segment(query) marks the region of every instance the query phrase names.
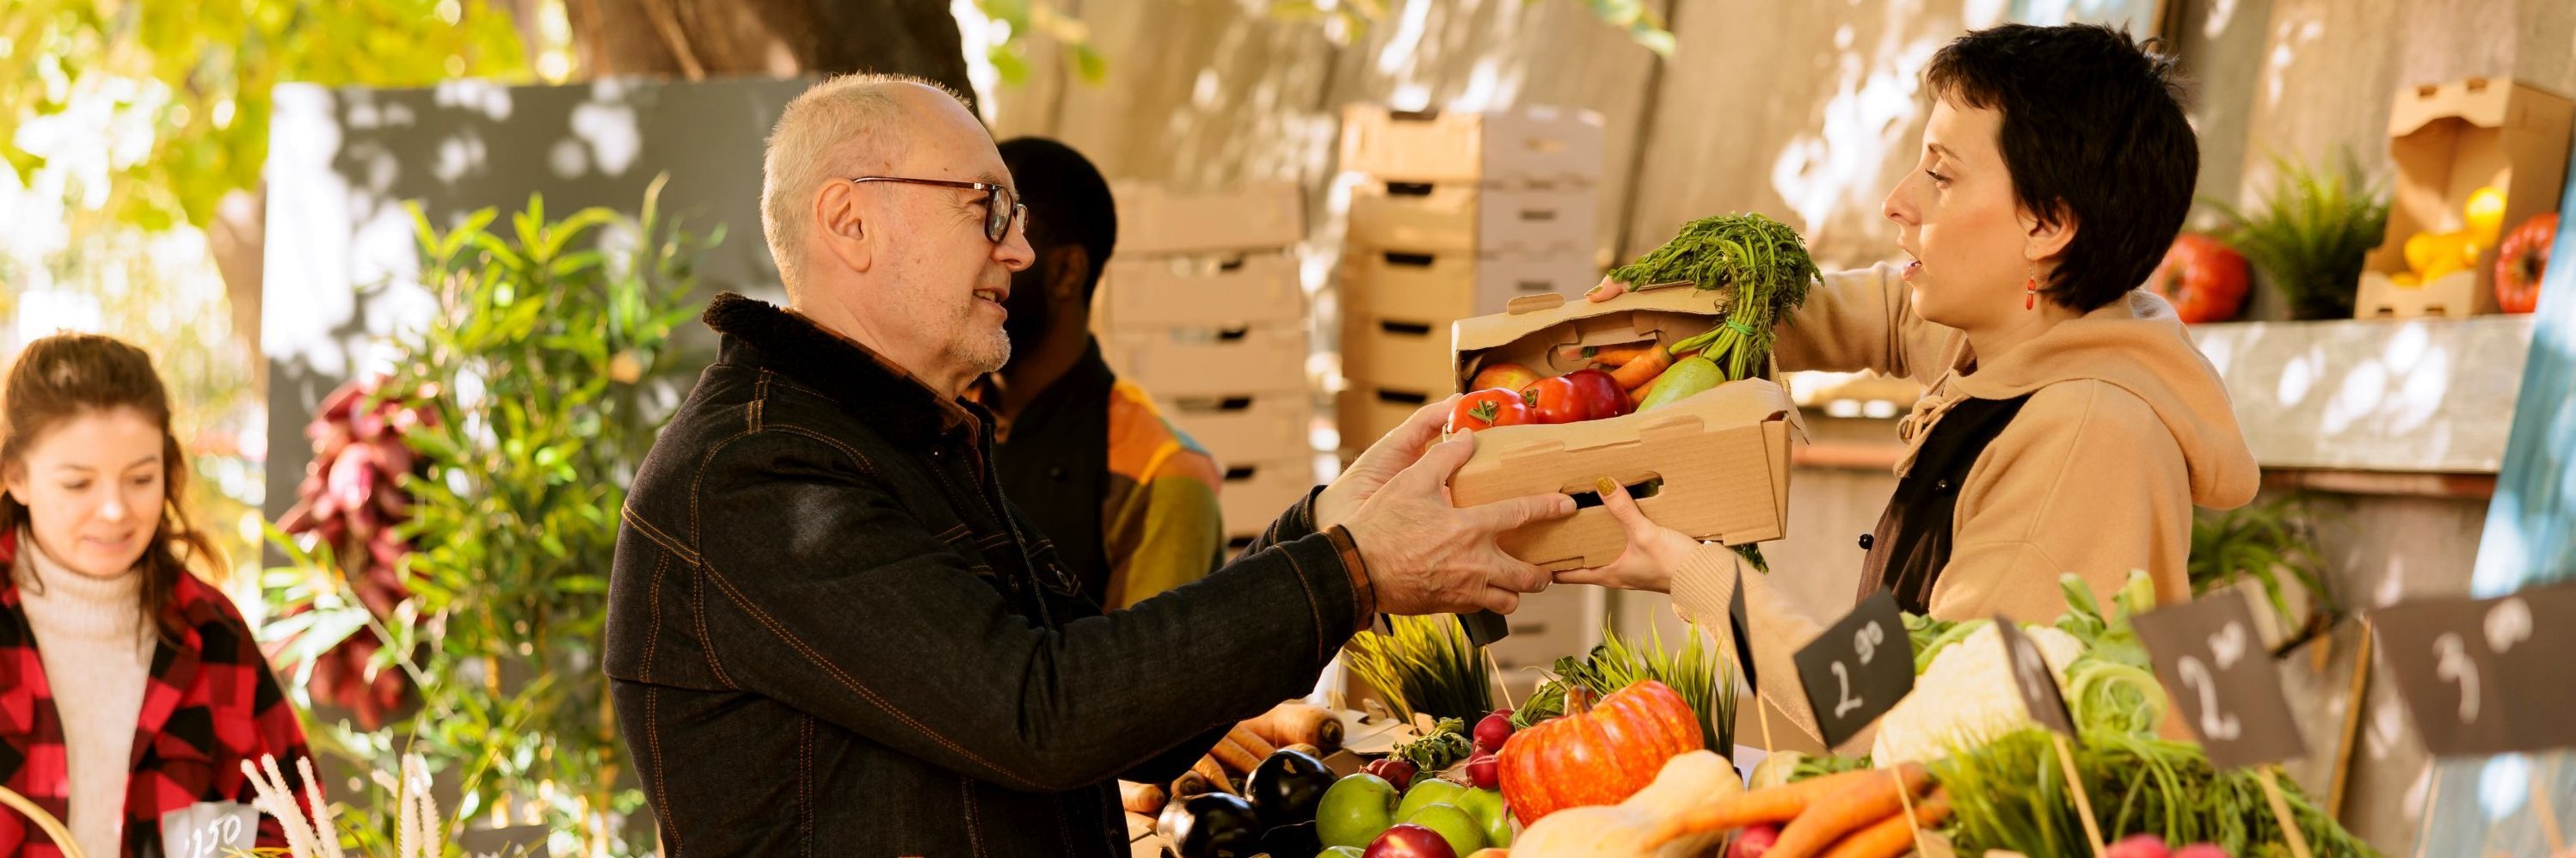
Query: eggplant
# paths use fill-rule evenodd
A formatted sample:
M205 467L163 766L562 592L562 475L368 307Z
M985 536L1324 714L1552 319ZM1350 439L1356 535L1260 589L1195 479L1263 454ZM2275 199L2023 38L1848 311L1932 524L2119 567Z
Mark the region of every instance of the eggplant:
M1271 828L1262 839L1262 850L1274 858L1287 858L1291 856L1314 856L1324 850L1317 833L1316 823L1310 821L1302 823Z
M1264 759L1247 778L1244 793L1258 813L1261 824L1265 829L1313 822L1322 796L1338 779L1327 766L1313 756L1293 750L1281 750Z
M1167 805L1158 821L1158 832L1172 843L1181 858L1248 858L1261 852L1264 829L1253 806L1240 797L1222 793L1206 793Z

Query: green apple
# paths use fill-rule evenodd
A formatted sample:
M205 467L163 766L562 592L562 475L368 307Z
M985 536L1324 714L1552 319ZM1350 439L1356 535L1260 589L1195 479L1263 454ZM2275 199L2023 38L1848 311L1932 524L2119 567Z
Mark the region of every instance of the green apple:
M1323 851L1317 858L1364 858L1364 851L1361 847L1349 846L1333 846Z
M1419 825L1436 833L1451 846L1454 854L1465 855L1475 852L1487 845L1482 824L1469 812L1455 805L1446 803L1430 803L1419 808L1400 822Z
M1481 824L1489 846L1508 847L1512 841L1512 818L1507 804L1499 791L1483 789L1470 789L1456 800L1456 804L1471 814Z
M1405 793L1393 816L1396 822L1408 821L1413 812L1424 806L1437 803L1459 804L1458 798L1472 789L1441 778L1424 776L1418 777L1412 788Z
M1316 808L1316 835L1325 846L1347 846L1363 849L1394 823L1398 795L1392 784L1374 774L1356 773L1340 779L1324 793Z

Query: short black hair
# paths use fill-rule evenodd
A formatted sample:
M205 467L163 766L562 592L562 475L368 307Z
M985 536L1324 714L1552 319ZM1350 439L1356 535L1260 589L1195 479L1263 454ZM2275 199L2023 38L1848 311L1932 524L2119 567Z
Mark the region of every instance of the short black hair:
M2079 227L2043 288L2053 301L2085 312L2101 307L2143 283L2170 248L2188 213L2200 165L2196 136L2184 115L2173 57L2161 50L2160 40L2134 41L2126 32L2096 25L2037 26L2009 24L1968 33L1936 52L1924 75L1935 95L1955 105L2000 111L1999 145L2019 201L2044 222L2054 224L2071 214Z
M1087 301L1096 290L1101 274L1114 251L1118 227L1115 206L1110 190L1096 167L1083 155L1059 141L1038 137L1017 137L997 145L1029 217L1028 233L1034 248L1042 255L1052 248L1074 243L1084 248L1090 261L1084 294Z

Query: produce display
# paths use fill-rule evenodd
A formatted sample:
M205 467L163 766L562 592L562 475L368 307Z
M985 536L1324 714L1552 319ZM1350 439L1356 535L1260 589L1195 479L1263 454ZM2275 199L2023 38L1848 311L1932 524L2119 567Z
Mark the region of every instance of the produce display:
M1315 812L1315 831L1328 854L1365 856L1369 858L1459 858L1493 847L1508 847L1514 842L1513 820L1502 793L1492 787L1468 782L1469 772L1481 764L1490 766L1493 753L1478 746L1459 719L1443 721L1428 734L1396 749L1396 754L1372 764L1371 769L1341 778L1325 793ZM1496 722L1509 727L1509 712L1497 711L1480 720L1477 732L1491 739ZM1386 776L1400 766L1401 781ZM1449 764L1417 767L1417 762Z
M2172 302L2181 321L2192 324L2232 320L2241 312L2250 286L2250 265L2244 257L2215 238L2199 233L2186 233L2178 236L2159 265L2150 275L2145 287Z
M2483 250L2496 247L2502 230L2506 199L2502 190L2486 185L2471 193L2463 208L2464 228L2442 232L2420 231L2409 236L2402 245L2403 256L2410 270L2391 275L2391 283L2402 286L2421 286L2454 272L2472 269Z

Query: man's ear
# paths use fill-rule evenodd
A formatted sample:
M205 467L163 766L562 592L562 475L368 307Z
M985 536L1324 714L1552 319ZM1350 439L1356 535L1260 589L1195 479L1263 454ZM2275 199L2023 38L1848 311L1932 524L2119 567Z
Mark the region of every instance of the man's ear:
M833 181L825 184L815 195L810 237L821 246L808 249L822 251L853 271L867 271L873 263L875 233L866 221L862 197L858 184L844 181Z
M1078 244L1064 244L1052 249L1047 256L1047 271L1045 287L1048 291L1050 300L1060 304L1080 302L1091 272L1091 263L1086 249Z
M2071 209L2061 204L2054 222L2044 222L2026 208L2022 211L2021 220L2028 237L2025 253L2026 260L2034 262L2060 258L2073 239L2080 225Z

